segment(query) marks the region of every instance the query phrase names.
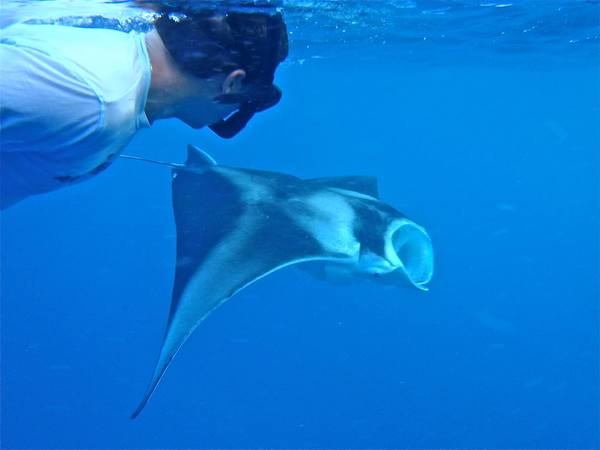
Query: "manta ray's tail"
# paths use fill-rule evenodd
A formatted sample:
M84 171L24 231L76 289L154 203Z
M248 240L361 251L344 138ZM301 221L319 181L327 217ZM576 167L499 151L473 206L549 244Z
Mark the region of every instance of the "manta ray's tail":
M167 166L173 168L181 168L185 167L184 165L173 163L157 160L150 159L142 157L127 155L119 155L119 157L125 159L141 161L155 164L160 165Z

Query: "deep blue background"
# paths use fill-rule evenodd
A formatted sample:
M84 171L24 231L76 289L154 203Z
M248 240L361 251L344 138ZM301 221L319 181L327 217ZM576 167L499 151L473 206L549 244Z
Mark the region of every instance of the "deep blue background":
M169 304L174 260L174 228L170 210L169 171L160 167L122 160L90 182L22 202L2 215L1 246L2 344L2 447L595 447L599 445L599 226L600 72L595 64L577 68L428 67L393 64L354 64L350 58L285 65L277 75L286 95L279 107L259 115L238 138L226 142L174 122L160 123L136 136L126 153L181 162L188 141L202 146L223 164L279 171L307 177L354 174L377 175L382 198L430 230L436 253L436 273L429 293L370 284L333 286L290 268L274 274L243 291L209 318L182 349L144 413L135 422L127 419L143 393L158 354Z

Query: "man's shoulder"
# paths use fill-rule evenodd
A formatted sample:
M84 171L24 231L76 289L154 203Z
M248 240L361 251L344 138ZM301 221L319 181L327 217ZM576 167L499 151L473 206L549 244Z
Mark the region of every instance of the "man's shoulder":
M75 149L79 143L84 143L94 151L104 140L113 141L115 135L130 134L135 130L136 119L143 102L149 71L139 48L139 40L125 33L113 30L88 29L51 25L15 25L3 30L0 42L0 58L3 62L0 68L0 91L3 97L1 126L4 150L22 150L26 147L29 152L51 152L67 147ZM92 138L97 145L89 146Z
M11 26L2 33L2 40L11 40L18 45L30 47L46 54L52 59L79 73L83 79L106 101L113 101L123 95L137 83L141 77L149 73L150 67L142 34L132 32L128 33L116 30L95 28L82 28L58 25L38 25L20 24Z
M75 48L83 46L93 47L100 46L107 44L117 44L126 42L128 33L110 29L88 28L50 24L37 24L17 23L4 28L0 31L0 35L3 43L6 43L37 48L41 51L54 51L62 49Z
M111 29L73 26L56 24L42 24L22 22L9 25L1 29L0 33L2 36L37 39L48 42L59 40L65 38L71 38L75 36L79 36L83 38L97 36L108 37L109 39L112 37L118 38L129 34L123 31Z

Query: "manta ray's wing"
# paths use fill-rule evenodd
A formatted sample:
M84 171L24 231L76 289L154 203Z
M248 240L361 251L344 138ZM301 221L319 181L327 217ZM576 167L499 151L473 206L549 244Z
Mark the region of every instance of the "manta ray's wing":
M154 374L141 403L132 415L133 419L141 412L176 353L198 325L216 308L241 289L277 269L299 262L331 258L315 238L297 224L273 201L250 201L244 198L244 191L231 180L231 173L226 176L218 170L209 169L194 171L184 169L174 169L173 202L177 233L177 263L170 314L163 345Z

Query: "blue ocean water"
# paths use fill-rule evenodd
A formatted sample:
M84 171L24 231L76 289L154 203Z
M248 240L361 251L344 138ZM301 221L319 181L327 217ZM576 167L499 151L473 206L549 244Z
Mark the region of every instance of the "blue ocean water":
M288 4L293 53L276 75L285 97L276 108L259 114L239 136L229 142L173 121L159 123L135 137L125 153L182 162L188 142L206 149L222 164L283 172L303 177L362 174L379 178L381 197L427 228L435 244L436 272L429 293L372 284L331 285L292 268L276 272L244 290L208 318L179 353L144 413L133 422L128 417L143 393L159 350L170 301L175 251L169 170L124 159L88 182L27 200L1 214L1 448L598 448L600 444L600 326L599 322L600 108L599 6L597 2L402 2L389 0L380 2L297 2Z

